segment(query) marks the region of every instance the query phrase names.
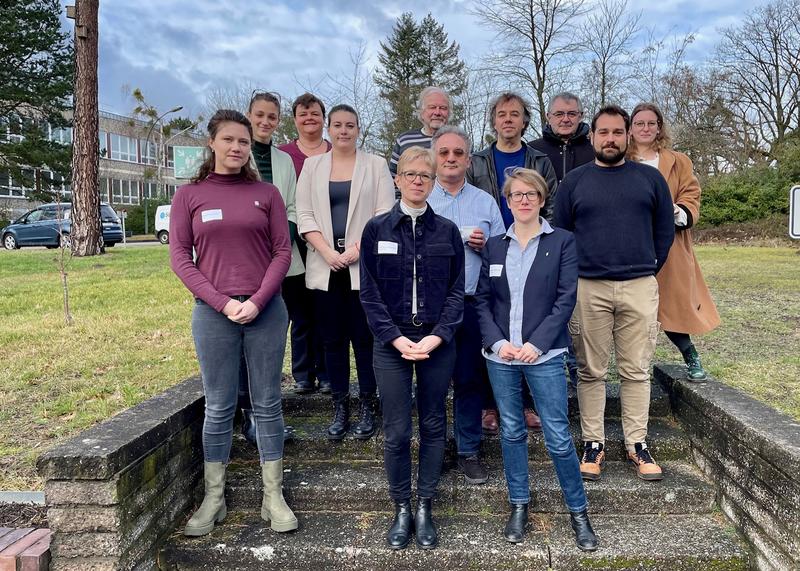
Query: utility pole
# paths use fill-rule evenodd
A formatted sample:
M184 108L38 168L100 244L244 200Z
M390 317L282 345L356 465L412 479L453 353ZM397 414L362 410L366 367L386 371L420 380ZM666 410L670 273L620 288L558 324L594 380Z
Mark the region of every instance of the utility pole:
M70 241L73 254L77 256L90 256L100 254L102 242L98 173L99 169L99 150L98 141L99 121L98 98L98 18L99 0L76 0L75 6L67 6L67 16L75 21L75 68L73 134L72 181L73 202Z

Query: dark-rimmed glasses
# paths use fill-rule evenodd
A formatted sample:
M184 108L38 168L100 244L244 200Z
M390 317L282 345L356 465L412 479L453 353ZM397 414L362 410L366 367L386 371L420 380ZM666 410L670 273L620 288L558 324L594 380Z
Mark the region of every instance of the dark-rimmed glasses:
M410 171L406 171L399 173L404 178L407 183L413 183L418 176L422 183L428 183L433 180L433 176L429 173Z
M513 192L509 194L509 198L511 202L518 203L522 202L523 197L527 198L529 202L533 202L539 198L540 194L535 191L530 191L526 192Z

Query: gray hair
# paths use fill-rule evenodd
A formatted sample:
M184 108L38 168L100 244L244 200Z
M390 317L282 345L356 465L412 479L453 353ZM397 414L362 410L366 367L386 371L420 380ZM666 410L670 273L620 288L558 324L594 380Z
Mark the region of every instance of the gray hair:
M579 111L583 112L583 106L580 98L576 95L570 92L565 91L556 94L553 96L551 98L548 105L548 114L553 106L556 100L559 99L566 101L576 101Z
M422 90L419 96L417 103L417 113L421 115L422 110L423 112L425 99L431 95L436 94L441 94L446 98L448 102L448 106L450 106L451 102L450 98L447 92L440 87L432 86L428 86Z
M454 125L444 125L436 132L431 141L431 148L434 150L438 141L444 134L454 134L460 137L465 143L468 154L471 154L472 142L465 130L458 126Z

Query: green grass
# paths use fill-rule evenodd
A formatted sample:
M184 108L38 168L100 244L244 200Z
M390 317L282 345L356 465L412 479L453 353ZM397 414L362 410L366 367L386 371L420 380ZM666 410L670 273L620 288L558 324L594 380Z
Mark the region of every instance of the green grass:
M60 440L137 403L198 372L189 327L192 298L169 269L166 247L116 248L104 256L71 260L68 270L74 326L64 326L60 281L53 251L27 250L0 253L0 388L0 489L40 489L42 484L35 471L36 456ZM800 255L792 248L753 248L705 246L696 249L724 321L718 330L695 340L706 365L714 375L800 420L800 271ZM680 356L665 338L661 338L657 355L660 360L677 361Z

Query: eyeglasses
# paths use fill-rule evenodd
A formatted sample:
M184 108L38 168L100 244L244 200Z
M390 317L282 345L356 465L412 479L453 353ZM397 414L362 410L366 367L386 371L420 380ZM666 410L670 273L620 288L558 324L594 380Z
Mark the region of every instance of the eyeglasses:
M579 118L583 115L583 111L570 111L566 112L562 111L557 111L548 114L557 119L563 119L565 116L571 119Z
M517 203L522 202L523 196L527 198L530 203L537 199L541 195L537 192L533 191L529 191L527 192L513 192L509 194L509 197L512 202Z
M431 174L419 172L411 171L405 171L400 173L404 178L407 183L413 183L418 176L422 183L428 183L433 180L433 176Z
M645 127L646 126L652 129L659 127L659 123L656 121L649 121L647 122L639 120L641 121L637 121L633 122L633 126L640 129Z

